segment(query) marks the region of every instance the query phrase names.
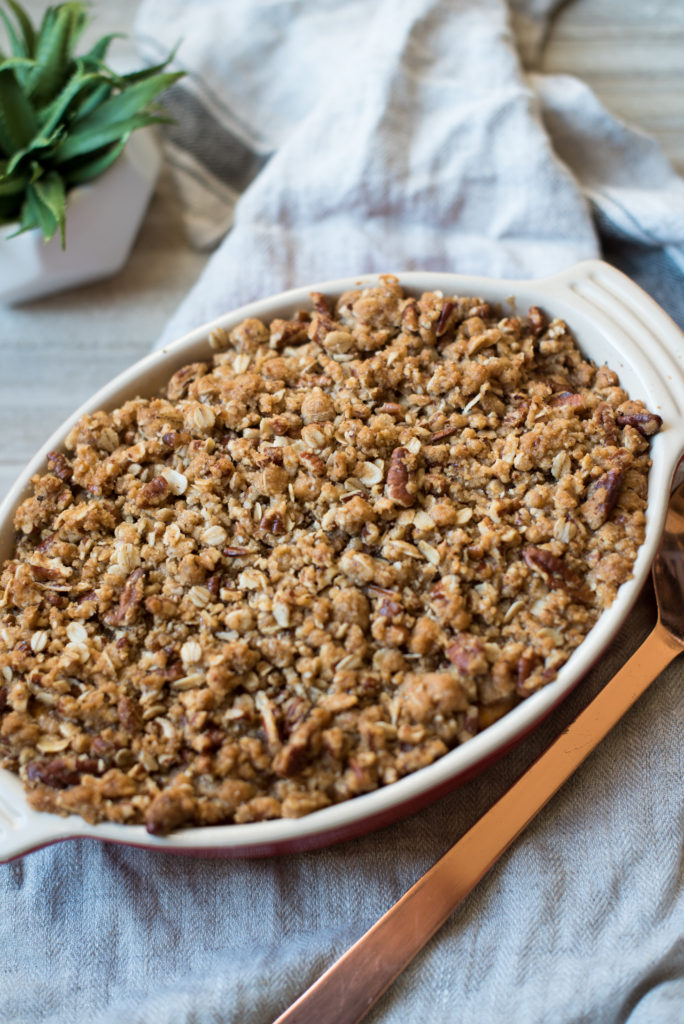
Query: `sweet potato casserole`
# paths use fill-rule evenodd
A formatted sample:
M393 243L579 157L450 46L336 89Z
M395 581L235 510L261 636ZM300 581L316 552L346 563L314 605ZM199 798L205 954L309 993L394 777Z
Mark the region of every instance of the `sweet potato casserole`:
M377 287L345 293L335 301L313 293L311 309L267 324L253 318L211 336L206 359L175 372L163 394L82 417L16 512L17 547L0 574L0 755L2 765L20 774L33 808L146 826L161 835L178 827L299 816L393 782L443 756L551 680L628 578L644 534L650 439L661 419L624 393L613 370L586 362L565 323L533 306L526 317L512 316L474 297L405 296L397 280L386 276Z

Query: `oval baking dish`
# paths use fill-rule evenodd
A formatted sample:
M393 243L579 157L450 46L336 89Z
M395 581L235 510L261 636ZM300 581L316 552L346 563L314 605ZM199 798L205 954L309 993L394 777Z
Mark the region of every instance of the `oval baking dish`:
M498 280L443 273L397 273L400 283L409 295L435 289L449 295L475 295L504 307L523 311L535 304L567 322L585 356L616 371L624 388L662 418L663 426L652 442L646 535L635 564L633 577L621 587L616 599L552 681L483 731L430 765L374 791L312 813L304 817L185 829L163 837L150 836L142 825L90 824L75 816L65 817L33 811L27 804L18 777L0 770L0 862L53 842L82 836L166 851L200 855L261 856L311 849L369 832L397 820L430 803L495 760L546 717L571 690L614 637L646 579L663 524L673 473L684 451L684 336L654 301L625 276L600 261L586 261L552 278L530 281ZM209 356L208 332L218 327L230 329L248 317L287 318L307 304L312 290L333 298L348 290L376 285L376 274L307 286L250 304L201 327L160 351L151 354L103 388L50 438L20 476L0 509L0 560L10 557L14 541L12 518L17 505L26 495L31 475L44 469L47 453L63 445L66 435L83 414L117 407L133 397L155 394L182 365Z

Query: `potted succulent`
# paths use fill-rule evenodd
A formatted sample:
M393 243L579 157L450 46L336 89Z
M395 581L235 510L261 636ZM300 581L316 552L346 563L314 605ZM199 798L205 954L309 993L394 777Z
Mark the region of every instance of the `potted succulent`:
M158 149L149 132L137 132L165 119L155 100L181 75L164 71L169 62L118 76L104 61L114 35L103 36L90 50L77 56L74 50L87 20L85 3L69 1L47 9L38 28L16 0L6 0L7 11L0 8L0 15L9 43L10 56L0 52L0 225L12 225L0 242L0 299L12 304L112 274L124 264L152 193L161 162Z

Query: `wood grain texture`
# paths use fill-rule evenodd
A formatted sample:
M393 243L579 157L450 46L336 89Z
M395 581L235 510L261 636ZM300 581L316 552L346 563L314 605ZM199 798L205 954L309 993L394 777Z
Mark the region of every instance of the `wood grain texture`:
M120 274L101 283L13 309L0 307L0 494L4 494L26 461L63 419L111 377L147 353L168 319L203 269L208 256L193 251L185 239L174 189L167 175L162 175L128 264ZM684 4L665 0L574 0L563 7L552 27L542 59L541 70L577 74L589 84L612 111L656 137L680 171L684 171ZM87 29L86 42L110 31L130 32L139 0L117 0L116 5L97 0L92 5L94 24ZM131 67L136 58L131 40L117 42L111 51L119 68ZM37 19L46 5L41 0L28 0L27 7Z
M554 22L541 62L541 71L575 74L586 82L612 112L656 138L679 172L684 172L684 18L684 3L667 0L572 0L561 9Z

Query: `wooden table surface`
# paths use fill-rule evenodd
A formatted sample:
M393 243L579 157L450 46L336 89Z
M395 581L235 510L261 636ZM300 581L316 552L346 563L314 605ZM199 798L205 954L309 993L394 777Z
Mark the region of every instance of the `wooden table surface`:
M169 318L202 270L208 256L192 250L185 239L173 186L167 175L162 175L126 268L112 279L21 307L0 309L0 499L28 459L58 425L102 384L148 351ZM542 58L541 70L573 73L583 78L612 110L656 137L679 171L684 173L684 3L676 0L570 0L553 22ZM92 5L95 22L89 35L130 28L139 0L119 0L115 5L96 0ZM132 60L131 44L118 44L121 61ZM46 5L38 0L28 0L27 6L36 17Z

